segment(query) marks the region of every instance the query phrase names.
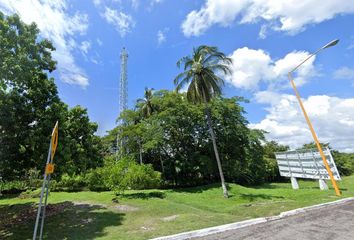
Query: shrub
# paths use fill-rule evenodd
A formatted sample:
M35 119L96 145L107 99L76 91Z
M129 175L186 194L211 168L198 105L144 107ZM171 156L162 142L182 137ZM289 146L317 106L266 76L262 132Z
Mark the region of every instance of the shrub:
M0 192L3 194L16 194L20 193L24 191L28 188L28 184L26 181L14 180L15 181L4 182L0 181Z
M82 175L75 175L75 174L71 176L66 173L61 176L61 180L59 182L53 181L52 181L51 185L52 185L51 189L54 191L79 191L83 189L86 186L85 179Z
M29 189L28 189L20 194L19 197L19 198L23 199L32 198L39 198L41 193L42 188L37 188L39 189L33 189L35 190Z
M107 183L109 188L117 193L123 193L127 189L139 189L156 188L160 186L161 182L161 173L154 171L152 165L138 165L132 158L126 157L121 159L116 163L110 166L109 174L107 179Z
M350 175L354 173L354 154L343 153L336 151L332 151L333 157L340 175L345 176Z
M265 165L265 169L266 177L265 175L266 182L278 181L282 179L282 178L280 175L278 165L276 159L265 157L264 156Z
M91 191L104 191L109 190L109 189L106 183L105 178L109 173L108 168L97 168L95 169L91 169L85 176L85 181L88 187Z

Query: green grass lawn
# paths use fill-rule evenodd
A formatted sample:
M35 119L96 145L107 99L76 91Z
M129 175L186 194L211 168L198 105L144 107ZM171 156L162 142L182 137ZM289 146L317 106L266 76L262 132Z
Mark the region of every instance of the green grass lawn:
M113 192L77 192L73 193L61 192L52 192L49 197L49 203L44 231L46 239L145 239L187 231L239 221L258 217L275 215L288 210L320 203L337 200L332 188L328 191L319 191L318 181L299 181L300 190L293 190L290 183L277 183L267 184L255 187L246 187L230 183L230 199L223 199L221 188L216 185L176 190L161 190L127 191L125 195L117 197L119 203L111 200L116 197ZM31 239L32 237L38 198L32 198L21 195L0 197L0 239ZM354 176L344 177L343 181L339 184L344 197L354 196Z

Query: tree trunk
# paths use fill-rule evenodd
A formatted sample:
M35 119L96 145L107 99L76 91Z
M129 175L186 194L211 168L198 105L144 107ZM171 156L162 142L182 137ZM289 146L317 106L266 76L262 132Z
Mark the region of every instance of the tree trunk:
M142 147L141 142L142 141L138 140L139 148L139 155L140 165L144 164L143 163L142 156Z
M160 161L162 172L163 176L164 174L164 166L163 161L160 153Z
M205 102L206 107L206 111L207 119L209 130L213 145L215 155L219 172L220 177L221 181L222 188L223 190L223 194L225 198L228 198L228 193L224 178L224 174L223 173L218 151L216 143L215 134L213 128L211 116L207 102Z

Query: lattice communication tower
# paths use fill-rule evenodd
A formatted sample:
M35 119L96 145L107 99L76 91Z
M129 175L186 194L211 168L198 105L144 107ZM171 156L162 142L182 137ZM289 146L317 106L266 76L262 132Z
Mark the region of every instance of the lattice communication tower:
M120 79L119 86L119 114L120 114L125 110L127 109L128 89L127 70L127 66L128 54L124 46L123 48L120 55L121 63Z

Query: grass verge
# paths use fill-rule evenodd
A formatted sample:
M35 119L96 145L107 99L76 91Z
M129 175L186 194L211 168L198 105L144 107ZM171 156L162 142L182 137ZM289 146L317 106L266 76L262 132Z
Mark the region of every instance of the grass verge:
M288 210L335 200L341 198L354 196L354 175L343 178L339 185L343 193L342 197L336 197L332 188L328 191L319 191L318 181L298 181L301 189L293 190L290 183L274 183L253 187L246 187L229 183L230 199L223 199L221 188L217 185L211 185L193 188L173 190L161 190L127 191L124 196L115 196L113 192L77 192L73 193L61 192L54 192L50 194L44 233L44 239L145 239L187 231L229 223L258 217L275 215ZM0 197L0 239L31 239L36 213L36 206L38 199L31 196L21 195L6 195Z

